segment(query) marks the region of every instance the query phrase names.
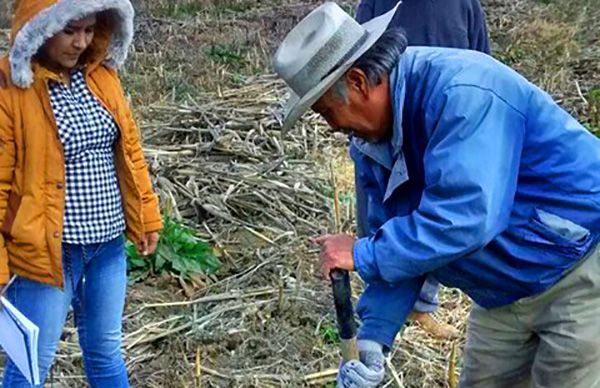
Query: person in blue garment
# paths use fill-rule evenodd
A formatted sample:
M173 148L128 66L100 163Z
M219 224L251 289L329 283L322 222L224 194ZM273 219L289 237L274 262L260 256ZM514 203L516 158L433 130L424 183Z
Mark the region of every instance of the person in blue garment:
M480 51L487 54L491 52L484 12L479 0L401 0L361 0L356 11L356 20L361 24L387 12L398 5L398 10L390 24L391 27L402 27L406 33L409 46L436 46L468 49Z
M401 29L387 28L396 8L361 25L331 1L316 8L290 31L273 57L274 69L290 88L290 98L285 106L282 131L288 131L308 108L320 114L333 129L352 136L351 153L357 174L357 185L366 197L365 237L357 238L344 234L325 235L315 239L320 246L320 268L325 277L334 267L357 272L367 285L356 308L361 321L358 337L359 359L342 363L338 376L338 387L376 388L384 378L384 357L411 311L428 274L445 285L462 289L474 301L469 321L460 380L461 388L512 387L588 388L600 385L600 255L600 141L564 110L549 95L500 62L478 51L436 47L407 47L407 39Z
M398 10L390 23L390 27L401 27L405 30L409 46L434 46L460 48L476 50L490 55L490 46L484 13L479 0L403 0L398 6ZM410 318L419 323L424 330L437 338L446 339L457 337L459 332L451 326L437 322L431 314L436 311L438 304L438 298L439 282L430 275L423 286ZM391 10L399 0L361 0L356 12L356 20L360 23L364 23ZM364 213L366 209L363 192L357 191L357 212L359 217L365 217ZM359 228L358 233L359 237L365 237L367 231ZM358 219L358 227L366 224Z

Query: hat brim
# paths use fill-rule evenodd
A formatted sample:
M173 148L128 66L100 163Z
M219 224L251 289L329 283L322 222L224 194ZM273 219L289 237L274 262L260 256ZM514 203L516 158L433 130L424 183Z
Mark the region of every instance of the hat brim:
M386 30L395 14L400 2L398 2L394 8L386 13L367 22L362 25L367 32L367 37L365 41L348 60L337 69L321 81L301 98L290 89L291 94L285 105L284 112L284 118L282 126L282 136L289 130L303 114L307 110L328 90L329 90L342 75L351 68L354 63L377 41Z

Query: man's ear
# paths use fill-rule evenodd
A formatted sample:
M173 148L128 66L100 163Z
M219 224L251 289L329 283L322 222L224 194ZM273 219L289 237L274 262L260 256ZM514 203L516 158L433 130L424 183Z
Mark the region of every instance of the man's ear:
M353 90L366 98L368 97L370 91L369 84L367 76L364 71L358 68L354 67L349 70L345 75L347 86L349 90Z
M8 86L8 83L5 75L3 71L1 69L0 72L0 88L4 89L5 88Z

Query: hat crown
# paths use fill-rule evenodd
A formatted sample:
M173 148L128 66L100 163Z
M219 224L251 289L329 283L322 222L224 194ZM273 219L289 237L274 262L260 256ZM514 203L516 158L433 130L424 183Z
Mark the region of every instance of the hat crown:
M400 3L400 0L393 9L361 25L333 2L324 3L306 16L288 34L279 47L273 58L273 66L275 71L286 83L290 89L290 96L284 108L283 132L290 128L299 117L334 85L354 63L370 49L383 34L389 25Z
M323 4L311 12L295 27L287 35L274 56L273 65L275 71L298 96L302 96L316 85L349 55L366 34L366 30L336 4L331 1Z

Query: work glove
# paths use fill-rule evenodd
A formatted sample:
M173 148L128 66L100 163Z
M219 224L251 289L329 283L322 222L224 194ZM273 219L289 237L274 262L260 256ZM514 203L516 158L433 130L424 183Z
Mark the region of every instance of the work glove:
M367 340L359 340L357 344L359 352L360 361L353 360L343 363L340 368L337 378L337 388L373 388L378 386L383 380L385 374L384 361L383 346L375 341Z

